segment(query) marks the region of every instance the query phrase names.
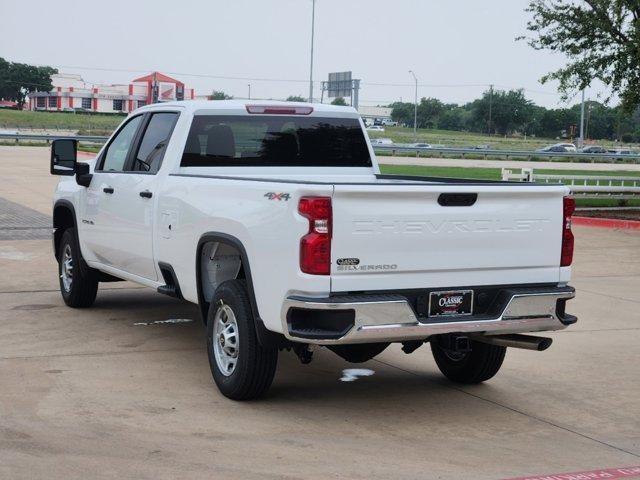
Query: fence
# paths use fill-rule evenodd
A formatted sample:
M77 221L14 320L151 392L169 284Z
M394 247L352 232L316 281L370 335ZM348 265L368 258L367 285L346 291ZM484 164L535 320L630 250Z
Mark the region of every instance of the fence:
M640 198L640 177L622 176L599 176L577 175L558 175L536 174L533 169L522 169L521 172L514 172L509 169L502 169L502 179L508 181L534 182L549 183L561 183L570 188L573 195L582 198L604 198L625 199Z

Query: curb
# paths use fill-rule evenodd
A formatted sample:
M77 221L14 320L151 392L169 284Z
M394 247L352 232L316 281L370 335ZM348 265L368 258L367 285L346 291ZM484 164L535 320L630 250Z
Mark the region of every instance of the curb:
M580 217L572 216L572 224L575 225L616 229L640 229L640 221L615 219L586 217Z

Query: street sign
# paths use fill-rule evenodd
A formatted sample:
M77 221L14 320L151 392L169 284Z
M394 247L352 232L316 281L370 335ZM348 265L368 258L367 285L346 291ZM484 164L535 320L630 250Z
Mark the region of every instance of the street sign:
M350 97L352 92L352 71L346 72L337 72L329 73L329 78L327 84L328 95L330 98L341 97Z

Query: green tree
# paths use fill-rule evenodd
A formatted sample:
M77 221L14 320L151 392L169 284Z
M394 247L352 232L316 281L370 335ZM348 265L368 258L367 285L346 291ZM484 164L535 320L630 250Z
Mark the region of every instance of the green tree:
M53 87L51 80L51 75L57 73L57 69L50 67L43 67L30 65L21 63L9 62L0 57L0 98L8 100L16 101L21 110L29 93L36 91L50 91Z
M489 124L489 111L491 115L490 129L491 133L499 133L504 135L516 132L520 132L524 133L529 121L534 113L534 104L524 96L523 90L511 90L507 92L499 90L492 91L485 91L480 99L476 100L470 104L474 129L481 131L487 131Z
M307 100L306 98L298 95L292 95L288 97L287 96L286 101L291 102L306 102Z
M445 105L440 100L433 98L422 98L417 109L417 122L419 128L434 128L438 124L439 116L445 109Z
M227 94L223 91L219 91L213 90L212 94L207 98L210 100L226 100L233 99L233 96Z
M333 105L343 106L347 106L347 103L343 97L337 97L330 103Z
M469 116L469 112L465 109L457 105L451 105L439 115L437 126L439 129L448 130L454 130L461 131L466 129Z
M569 59L565 66L540 78L543 83L553 79L559 81L559 88L566 100L571 93L586 88L595 77L611 87L611 93L620 95L624 110L631 113L640 102L640 3L636 0L577 0L569 2L558 0L531 0L526 10L532 14L532 19L526 24L531 36L518 38L527 41L530 46L537 50L547 50L561 52Z
M396 121L400 124L413 125L414 111L414 104L405 102L395 102L389 105L389 107L392 108L391 116L392 120Z

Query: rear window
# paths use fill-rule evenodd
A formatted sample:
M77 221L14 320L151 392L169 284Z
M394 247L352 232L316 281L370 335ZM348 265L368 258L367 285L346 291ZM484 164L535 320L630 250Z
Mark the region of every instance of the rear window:
M180 166L308 166L365 167L371 166L371 161L365 138L357 118L330 118L277 115L245 116L217 116L202 115L194 117Z

